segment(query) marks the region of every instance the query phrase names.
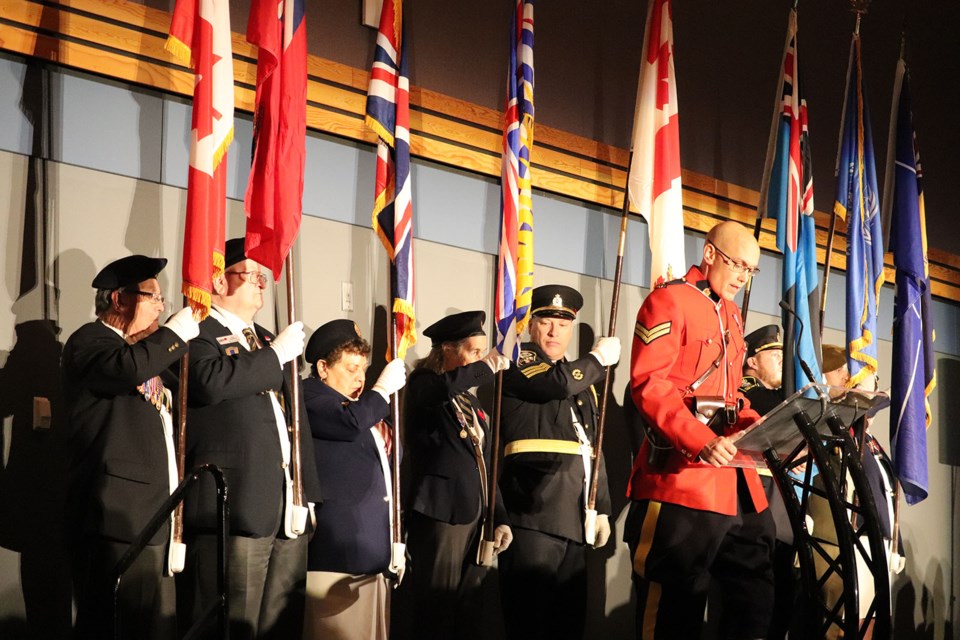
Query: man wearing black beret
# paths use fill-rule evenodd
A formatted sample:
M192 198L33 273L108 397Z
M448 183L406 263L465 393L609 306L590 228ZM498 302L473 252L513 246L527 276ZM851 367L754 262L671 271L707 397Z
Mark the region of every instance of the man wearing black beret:
M77 608L76 638L113 638L113 568L178 483L173 441L172 395L159 376L185 354L188 342L199 333L190 308L179 310L162 328L157 322L165 307L157 276L166 264L166 259L135 255L114 261L102 269L94 279L96 321L83 325L66 341L62 362L68 419L71 467L70 508L83 536L77 546ZM121 637L175 638L175 588L171 573L182 567L182 548L171 544L169 522L158 531L122 580L119 595Z
M586 611L586 543L602 548L610 534L609 516L611 508L605 466L601 461L595 513L585 512L591 470L594 444L598 417L597 395L593 385L604 380L605 368L619 362L621 347L617 337L600 337L588 355L569 362L565 355L573 334L573 325L583 301L578 291L564 285L547 285L533 290L529 332L531 341L523 345L517 366L504 375L502 426L505 449L500 486L514 538L510 550L500 556L500 586L508 638L582 638ZM588 541L584 526L595 518L595 541Z
M302 323L296 321L275 336L252 321L263 304L263 293L268 277L259 264L246 257L242 237L225 243L225 271L213 280L212 308L190 349L187 468L210 462L223 470L229 489L229 594L231 638L238 639L272 637L299 638L302 622L307 546L303 528L307 509L293 504L291 477L291 443L288 426L291 397L291 362L301 354L305 345ZM197 489L187 493L184 509L188 548L187 566L181 580L179 612L186 626L217 598L215 571L217 519L214 482L204 475ZM300 437L304 503L320 501L311 438ZM301 404L301 426L308 423Z

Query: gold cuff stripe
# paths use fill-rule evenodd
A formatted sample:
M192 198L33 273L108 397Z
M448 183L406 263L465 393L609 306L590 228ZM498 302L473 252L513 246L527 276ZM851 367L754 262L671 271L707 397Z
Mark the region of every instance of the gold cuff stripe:
M531 378L535 376L543 373L547 371L551 368L551 365L545 362L537 364L521 369L521 371L527 378Z
M648 344L657 339L670 333L672 325L672 321L667 321L648 329L638 322L635 329L635 334L644 344Z
M563 440L543 439L524 439L511 442L505 446L505 456L524 453L554 453L576 455L581 455L581 446L579 442Z

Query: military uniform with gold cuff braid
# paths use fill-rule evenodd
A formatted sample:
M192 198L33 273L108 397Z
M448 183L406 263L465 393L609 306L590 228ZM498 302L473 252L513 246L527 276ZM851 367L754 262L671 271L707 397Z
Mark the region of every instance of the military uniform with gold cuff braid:
M502 435L504 450L500 488L515 538L509 550L500 556L501 592L508 638L582 638L586 604L586 547L584 543L584 512L588 488L587 477L598 420L597 392L592 385L603 382L605 369L593 354L571 361L551 361L536 343L524 343L518 364L503 376ZM538 287L534 292L532 314L573 320L583 301L579 293L567 286ZM601 460L596 505L597 513L610 515L611 507L605 466Z

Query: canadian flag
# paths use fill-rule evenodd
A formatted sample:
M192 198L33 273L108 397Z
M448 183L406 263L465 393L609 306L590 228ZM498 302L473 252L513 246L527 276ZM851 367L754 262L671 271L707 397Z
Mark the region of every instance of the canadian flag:
M224 268L226 188L226 151L234 136L234 98L231 32L228 0L177 0L165 48L195 72L195 80L186 213L183 252L183 292L197 316L202 319L209 313L212 291L212 281Z
M684 244L678 110L673 54L671 0L654 0L649 6L644 39L644 57L641 64L632 140L633 154L628 177L630 202L648 222L651 252L651 289L659 283L684 275L687 267L684 255Z

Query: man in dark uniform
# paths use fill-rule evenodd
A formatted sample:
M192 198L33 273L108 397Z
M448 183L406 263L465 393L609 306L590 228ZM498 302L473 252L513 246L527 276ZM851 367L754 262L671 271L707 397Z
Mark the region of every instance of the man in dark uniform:
M501 595L508 638L583 638L586 604L585 531L587 494L592 467L593 445L598 416L597 399L593 384L603 381L606 367L617 364L620 354L620 339L602 336L587 356L567 362L565 354L573 333L573 325L583 300L577 290L560 285L538 286L533 292L529 331L531 342L524 344L517 366L504 375L502 415L502 436L505 446L500 486L514 538L510 550L499 557ZM605 468L601 461L596 504L596 548L604 545L609 537L610 500Z
M488 341L483 327L486 316L484 311L467 311L446 316L422 331L433 342L430 353L416 364L405 394L405 440L411 464L412 485L406 507L407 549L412 561L407 585L411 590L416 638L424 640L467 637L478 626L479 590L485 570L477 566L479 545L488 505L488 471L493 454L488 418L472 388L492 383L497 372L509 368L509 359L494 350L487 352ZM496 494L492 553L506 551L512 538L500 492Z
M769 468L758 469L774 522L776 541L772 560L775 586L775 598L771 624L767 636L768 640L782 640L790 629L799 586L799 574L795 566L796 551L793 547L793 531L781 496ZM743 368L743 379L739 387L752 406L762 417L783 401L782 389L783 345L779 326L771 324L762 327L748 334L745 339L747 350Z
M729 436L760 418L739 390L745 349L742 322L734 297L756 271L761 250L749 230L734 222L723 222L708 232L700 265L691 267L684 277L656 288L646 297L638 313L631 357L631 396L649 431L636 458L628 492L631 503L623 537L632 549L639 638L699 638L710 576L721 584L723 607L721 634L724 638L762 638L767 634L773 601L771 559L774 529L757 471L726 466L737 452ZM711 419L704 407L717 409Z
M187 468L210 462L224 471L229 490L230 535L228 541L231 638L299 638L303 615L303 591L306 579L307 539L302 533L306 507L295 505L291 482L291 440L288 432L291 362L304 351L303 323L293 323L275 337L252 320L262 305L267 276L256 262L246 257L242 238L226 242L224 272L215 279L210 316L200 324L200 334L190 347ZM214 483L206 475L185 499L185 529L188 535L188 559L182 582L180 612L193 614L193 621L216 597L216 508ZM300 438L304 503L319 501L319 488L310 435ZM302 403L300 425L309 424Z
M783 346L779 326L771 324L757 329L745 337L746 355L743 367L743 378L739 388L750 401L751 405L760 415L764 415L781 403L783 399L781 390L783 358Z
M83 325L68 340L63 351L62 365L68 414L71 467L70 501L71 521L80 525L82 539L77 546L77 638L113 638L113 572L116 565L178 483L173 441L172 397L158 376L186 353L187 342L198 334L198 326L189 308L182 309L160 328L157 321L165 306L157 276L166 264L166 259L134 255L110 263L94 278L96 321ZM155 535L122 580L119 603L123 637L150 638L176 638L175 591L168 555L171 551L170 526L167 522Z

